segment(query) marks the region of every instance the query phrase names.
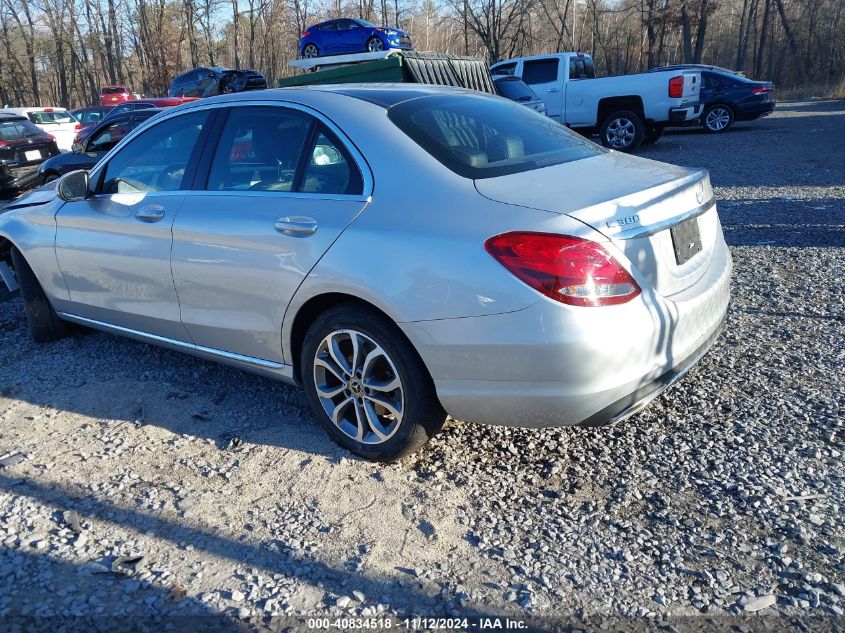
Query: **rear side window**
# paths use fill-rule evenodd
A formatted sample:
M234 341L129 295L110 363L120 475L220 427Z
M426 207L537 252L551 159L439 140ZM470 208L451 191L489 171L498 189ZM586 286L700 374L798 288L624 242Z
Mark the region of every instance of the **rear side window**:
M541 60L525 61L523 67L522 80L528 85L553 82L557 81L558 73L559 59L555 59Z
M131 128L128 121L120 121L107 126L90 139L86 147L86 152L106 152L115 146L118 142L124 138Z
M573 161L597 155L605 151L550 119L514 102L494 98L466 96L425 97L405 102L390 109L387 115L397 126L437 160L456 173L467 178L480 179L506 175Z
M212 163L206 189L213 191L262 191L285 192L297 191L326 194L360 194L362 189L360 173L347 151L334 135L310 116L297 110L280 107L242 107L232 109L220 137Z
M336 31L337 29L337 23L335 22L328 22L317 27L319 30L324 31Z
M298 163L312 123L312 117L298 111L285 108L261 107L232 108L220 138L212 164L207 184L207 190L223 191L292 191Z

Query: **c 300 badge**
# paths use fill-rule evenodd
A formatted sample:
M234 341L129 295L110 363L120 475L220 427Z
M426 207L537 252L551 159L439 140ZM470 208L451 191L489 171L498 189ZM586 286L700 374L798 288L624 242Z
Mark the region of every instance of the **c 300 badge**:
M606 221L607 228L624 227L639 223L640 219L638 215L633 215L622 218L618 220Z

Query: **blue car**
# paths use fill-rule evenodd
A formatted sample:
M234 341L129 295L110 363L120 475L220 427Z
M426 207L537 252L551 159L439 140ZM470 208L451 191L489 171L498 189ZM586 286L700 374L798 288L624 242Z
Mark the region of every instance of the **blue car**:
M343 18L323 22L309 28L302 32L299 44L299 53L302 58L314 58L326 55L383 51L391 48L409 50L413 48L410 37L404 30L388 27L379 27L364 20Z

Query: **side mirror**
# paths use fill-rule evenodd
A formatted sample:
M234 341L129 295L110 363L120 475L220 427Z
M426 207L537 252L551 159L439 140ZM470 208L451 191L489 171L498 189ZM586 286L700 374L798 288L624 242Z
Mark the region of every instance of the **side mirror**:
M82 170L69 173L59 181L58 194L61 199L67 202L71 202L84 200L89 197L88 186L88 171Z

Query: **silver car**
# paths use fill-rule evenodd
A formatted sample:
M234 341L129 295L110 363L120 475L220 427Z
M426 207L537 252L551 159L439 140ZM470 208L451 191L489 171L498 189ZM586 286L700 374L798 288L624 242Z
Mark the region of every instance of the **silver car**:
M503 98L449 88L414 85L342 85L225 95L172 108L133 131L89 172L76 172L17 201L0 215L0 240L17 275L3 275L20 288L34 339L45 342L67 334L70 324L93 327L226 363L302 386L316 418L340 445L370 460L392 460L418 448L442 426L446 415L476 422L534 427L605 424L635 412L690 368L711 346L727 311L731 265L707 174L605 150L543 116Z

